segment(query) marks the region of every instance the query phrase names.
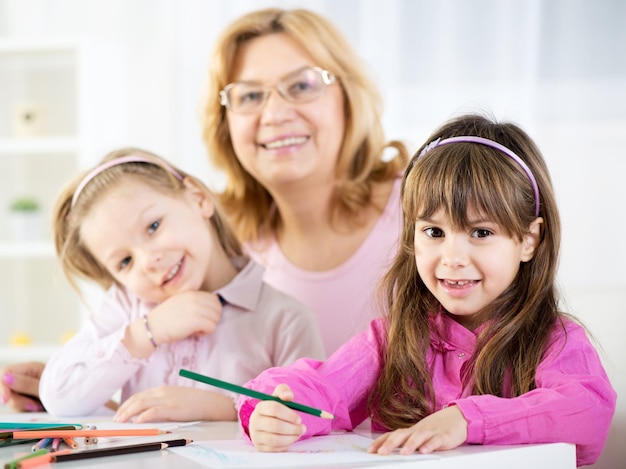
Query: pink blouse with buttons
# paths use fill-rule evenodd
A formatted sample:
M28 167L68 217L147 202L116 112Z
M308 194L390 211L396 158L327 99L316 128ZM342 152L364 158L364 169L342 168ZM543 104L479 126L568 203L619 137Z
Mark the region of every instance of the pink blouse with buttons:
M555 328L545 355L536 372L536 389L515 398L502 398L491 395L470 395L461 388L461 370L473 353L477 336L442 312L431 320L431 326L440 338L431 342L427 359L433 364L432 375L437 410L449 405L458 405L468 423L467 444L512 444L558 442L576 443L578 464L592 464L599 456L606 441L616 402L616 393L610 383L596 351L579 325L566 320L566 333L559 327ZM351 430L368 418L367 403L368 397L381 371L381 357L386 346L384 324L382 318L371 322L368 330L350 340L325 362L303 359L286 368L272 368L245 385L270 394L278 383L287 383L294 392L294 400L333 413L336 419L330 421L301 413L306 429L305 437L328 433L332 430ZM250 416L257 401L243 396L238 401L240 421L247 435ZM372 430L386 430L374 425Z
M148 359L137 359L131 356L122 343L127 326L154 308L129 292L116 287L110 289L99 312L88 319L81 329L46 365L40 384L40 397L47 411L55 415L70 416L88 415L99 409L121 388L121 401L140 391L164 385L204 388L219 392L230 393L178 376L179 368L185 368L241 385L268 367L292 364L299 357L324 358L323 344L313 314L298 301L276 290L263 282L263 268L251 260L232 282L218 291L226 301L219 325L210 336L191 337L177 342L159 345Z

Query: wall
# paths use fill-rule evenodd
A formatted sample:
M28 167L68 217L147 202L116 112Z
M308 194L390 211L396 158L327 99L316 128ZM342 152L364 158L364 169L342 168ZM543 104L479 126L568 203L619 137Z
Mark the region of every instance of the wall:
M621 213L625 200L623 180L626 164L622 141L626 128L626 3L619 0L530 0L526 2L490 0L443 0L438 2L399 0L285 1L149 0L0 0L0 36L80 37L88 47L86 96L89 112L85 119L94 160L115 146L137 145L162 153L213 184L220 179L206 162L198 121L198 104L213 38L228 21L247 10L271 4L309 7L327 15L341 27L369 65L387 104L384 120L389 137L403 139L415 147L442 121L461 111L484 109L522 124L536 139L548 160L562 212L564 235L559 279L567 309L582 318L603 348L603 360L619 395L617 414L606 450L596 468L618 468L626 458L626 405L622 397L626 389L626 346L620 335L626 326L626 250L621 248L626 222Z

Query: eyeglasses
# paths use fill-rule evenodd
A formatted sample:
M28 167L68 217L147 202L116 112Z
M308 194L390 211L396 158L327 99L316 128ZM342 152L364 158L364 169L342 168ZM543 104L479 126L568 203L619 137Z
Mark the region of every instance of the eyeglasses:
M317 67L305 67L286 76L274 85L269 85L251 82L236 82L228 84L220 93L220 103L234 113L247 114L258 112L262 109L269 96L272 89L276 89L282 98L294 104L310 102L322 96L326 87L336 81L335 75L328 71Z

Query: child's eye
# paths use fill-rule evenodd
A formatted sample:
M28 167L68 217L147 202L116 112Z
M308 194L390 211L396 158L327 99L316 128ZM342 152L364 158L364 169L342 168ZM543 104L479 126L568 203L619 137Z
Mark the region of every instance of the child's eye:
M493 232L487 229L475 229L472 234L473 237L480 238L484 238L489 236L493 234Z
M151 234L155 232L158 228L160 226L160 222L161 221L157 220L153 222L149 225L148 232Z
M128 256L123 259L120 262L118 266L119 270L123 270L124 269L130 264L131 260L132 260L130 256Z
M423 231L428 237L435 238L439 238L444 236L444 234L442 230L438 228L434 227L430 227L432 228L427 228Z

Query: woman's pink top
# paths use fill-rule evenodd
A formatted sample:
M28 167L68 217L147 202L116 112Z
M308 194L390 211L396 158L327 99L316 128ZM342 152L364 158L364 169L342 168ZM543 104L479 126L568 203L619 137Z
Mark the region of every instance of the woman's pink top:
M352 257L337 267L324 271L310 271L299 268L287 259L274 238L258 245L247 245L250 255L266 269L264 280L275 288L294 297L311 309L318 322L327 355L331 354L350 338L366 329L370 321L379 316L375 295L379 280L389 267L395 255L402 225L402 216L400 199L401 177L395 181L387 203L377 222L365 240Z
M241 385L268 367L287 365L302 357L324 358L323 346L313 315L299 302L262 282L263 268L251 260L232 281L217 292L226 300L218 326L211 335L189 337L177 342L160 344L147 359L133 358L122 343L127 326L154 307L127 291L116 287L110 289L100 310L87 320L79 332L52 357L46 365L40 384L40 396L46 410L52 414L66 416L83 416L98 410L121 388L121 401L140 391L164 385L203 388L235 396L210 386L179 376L180 367Z
M565 442L576 444L578 465L592 464L599 456L605 444L616 403L616 393L610 383L596 351L588 339L583 328L572 322L566 320L566 333L559 327L555 328L545 355L536 372L536 389L515 398L502 398L491 395L468 395L461 387L461 369L471 356L475 347L477 336L443 313L432 318L432 325L445 340L435 340L430 345L427 358L433 365L433 381L437 410L452 404L459 407L468 423L467 444L511 444ZM245 386L271 394L278 383L287 383L294 391L294 401L327 411L336 416L334 420L321 419L307 414L300 414L307 429L305 437L328 433L332 430L352 430L368 417L367 400L381 372L381 357L386 341L383 319L371 321L369 330L353 338L325 362L308 359L299 360L290 367L269 369ZM238 403L240 419L244 430L248 434L249 419L257 400L241 396Z

